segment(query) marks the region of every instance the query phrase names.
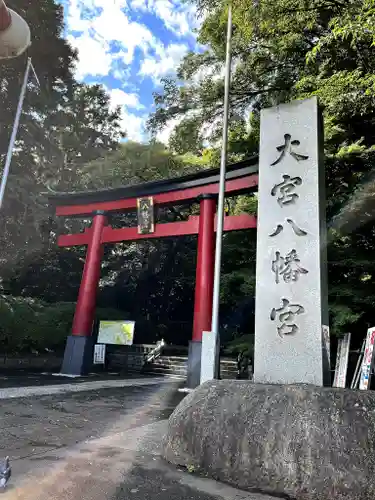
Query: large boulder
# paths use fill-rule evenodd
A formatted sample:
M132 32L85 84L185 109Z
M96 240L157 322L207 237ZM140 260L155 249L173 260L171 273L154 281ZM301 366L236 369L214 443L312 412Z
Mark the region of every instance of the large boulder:
M170 418L168 431L164 443L164 455L167 460L177 465L193 467L231 485L250 491L257 491L304 500L375 500L375 394L367 392L296 385L285 386L256 384L246 381L212 381L204 384L186 397L176 409Z

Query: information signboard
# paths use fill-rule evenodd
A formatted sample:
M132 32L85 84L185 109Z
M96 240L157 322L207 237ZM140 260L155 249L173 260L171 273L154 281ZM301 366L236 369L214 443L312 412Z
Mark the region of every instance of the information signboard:
M135 321L100 321L99 328L98 339L98 343L104 344L125 345L132 345L134 336L135 325Z

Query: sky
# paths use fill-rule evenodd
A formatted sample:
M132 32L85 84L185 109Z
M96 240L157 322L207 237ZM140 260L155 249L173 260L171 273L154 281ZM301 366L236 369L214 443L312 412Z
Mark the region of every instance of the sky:
M78 50L78 61L76 67L76 76L80 81L103 84L109 92L113 106L120 105L123 113L123 125L129 139L142 142L147 139L144 127L149 113L154 110L152 93L161 89L160 82L161 78L174 75L181 60L188 51L198 49L194 29L198 27L198 20L193 6L183 0L60 0L64 8L66 30L65 35L72 46ZM166 143L174 124L170 123L158 138Z

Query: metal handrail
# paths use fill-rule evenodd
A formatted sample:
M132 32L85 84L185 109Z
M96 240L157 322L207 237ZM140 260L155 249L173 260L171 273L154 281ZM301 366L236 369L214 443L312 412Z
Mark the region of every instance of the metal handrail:
M165 347L165 342L163 339L160 341L158 341L156 347L151 351L145 355L145 363L149 363L154 360L161 355L164 345Z

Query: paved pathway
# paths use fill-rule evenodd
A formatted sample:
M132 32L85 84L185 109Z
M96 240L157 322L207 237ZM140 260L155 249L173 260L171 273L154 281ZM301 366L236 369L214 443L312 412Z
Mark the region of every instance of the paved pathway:
M37 396L57 394L61 394L69 392L78 392L102 389L107 388L115 388L134 387L156 385L164 383L171 383L174 378L153 377L155 378L140 378L113 380L103 380L72 382L70 378L68 383L67 381L63 384L54 385L18 387L11 387L0 389L0 399L20 398L33 396Z
M36 396L19 397L21 389L10 389L18 392L18 396L2 400L0 407L0 426L1 430L0 455L10 455L13 473L9 488L0 496L5 500L170 500L273 500L268 497L238 491L213 481L197 477L169 466L160 458L162 437L167 429L167 418L184 395L177 391L179 383L162 380L140 380L135 384L135 380L113 381L111 385L100 386L104 381L87 382L88 391L81 382L79 389ZM55 390L56 386L49 386L46 390ZM34 386L32 390L44 388ZM63 387L75 385L67 384Z
M117 372L93 373L83 377L75 377L73 378L59 374L42 372L35 372L28 370L17 370L9 371L5 372L0 372L0 389L15 387L40 386L65 384L74 382L75 384L84 383L89 381L102 380L113 380L136 379L146 379L152 377L148 374L131 373L127 374L121 374Z
M32 397L3 399L0 406L0 455L10 455L16 467L16 462L25 459L28 467L37 462L34 458L47 453L48 455L56 450L69 448L77 443L100 436L109 429L114 433L158 420L168 418L176 405L184 397L176 392L176 384L152 382L148 385L129 386L127 380L119 387L92 388L89 390L50 394L36 397L33 393ZM77 385L82 390L83 384ZM52 390L51 386L44 389Z

